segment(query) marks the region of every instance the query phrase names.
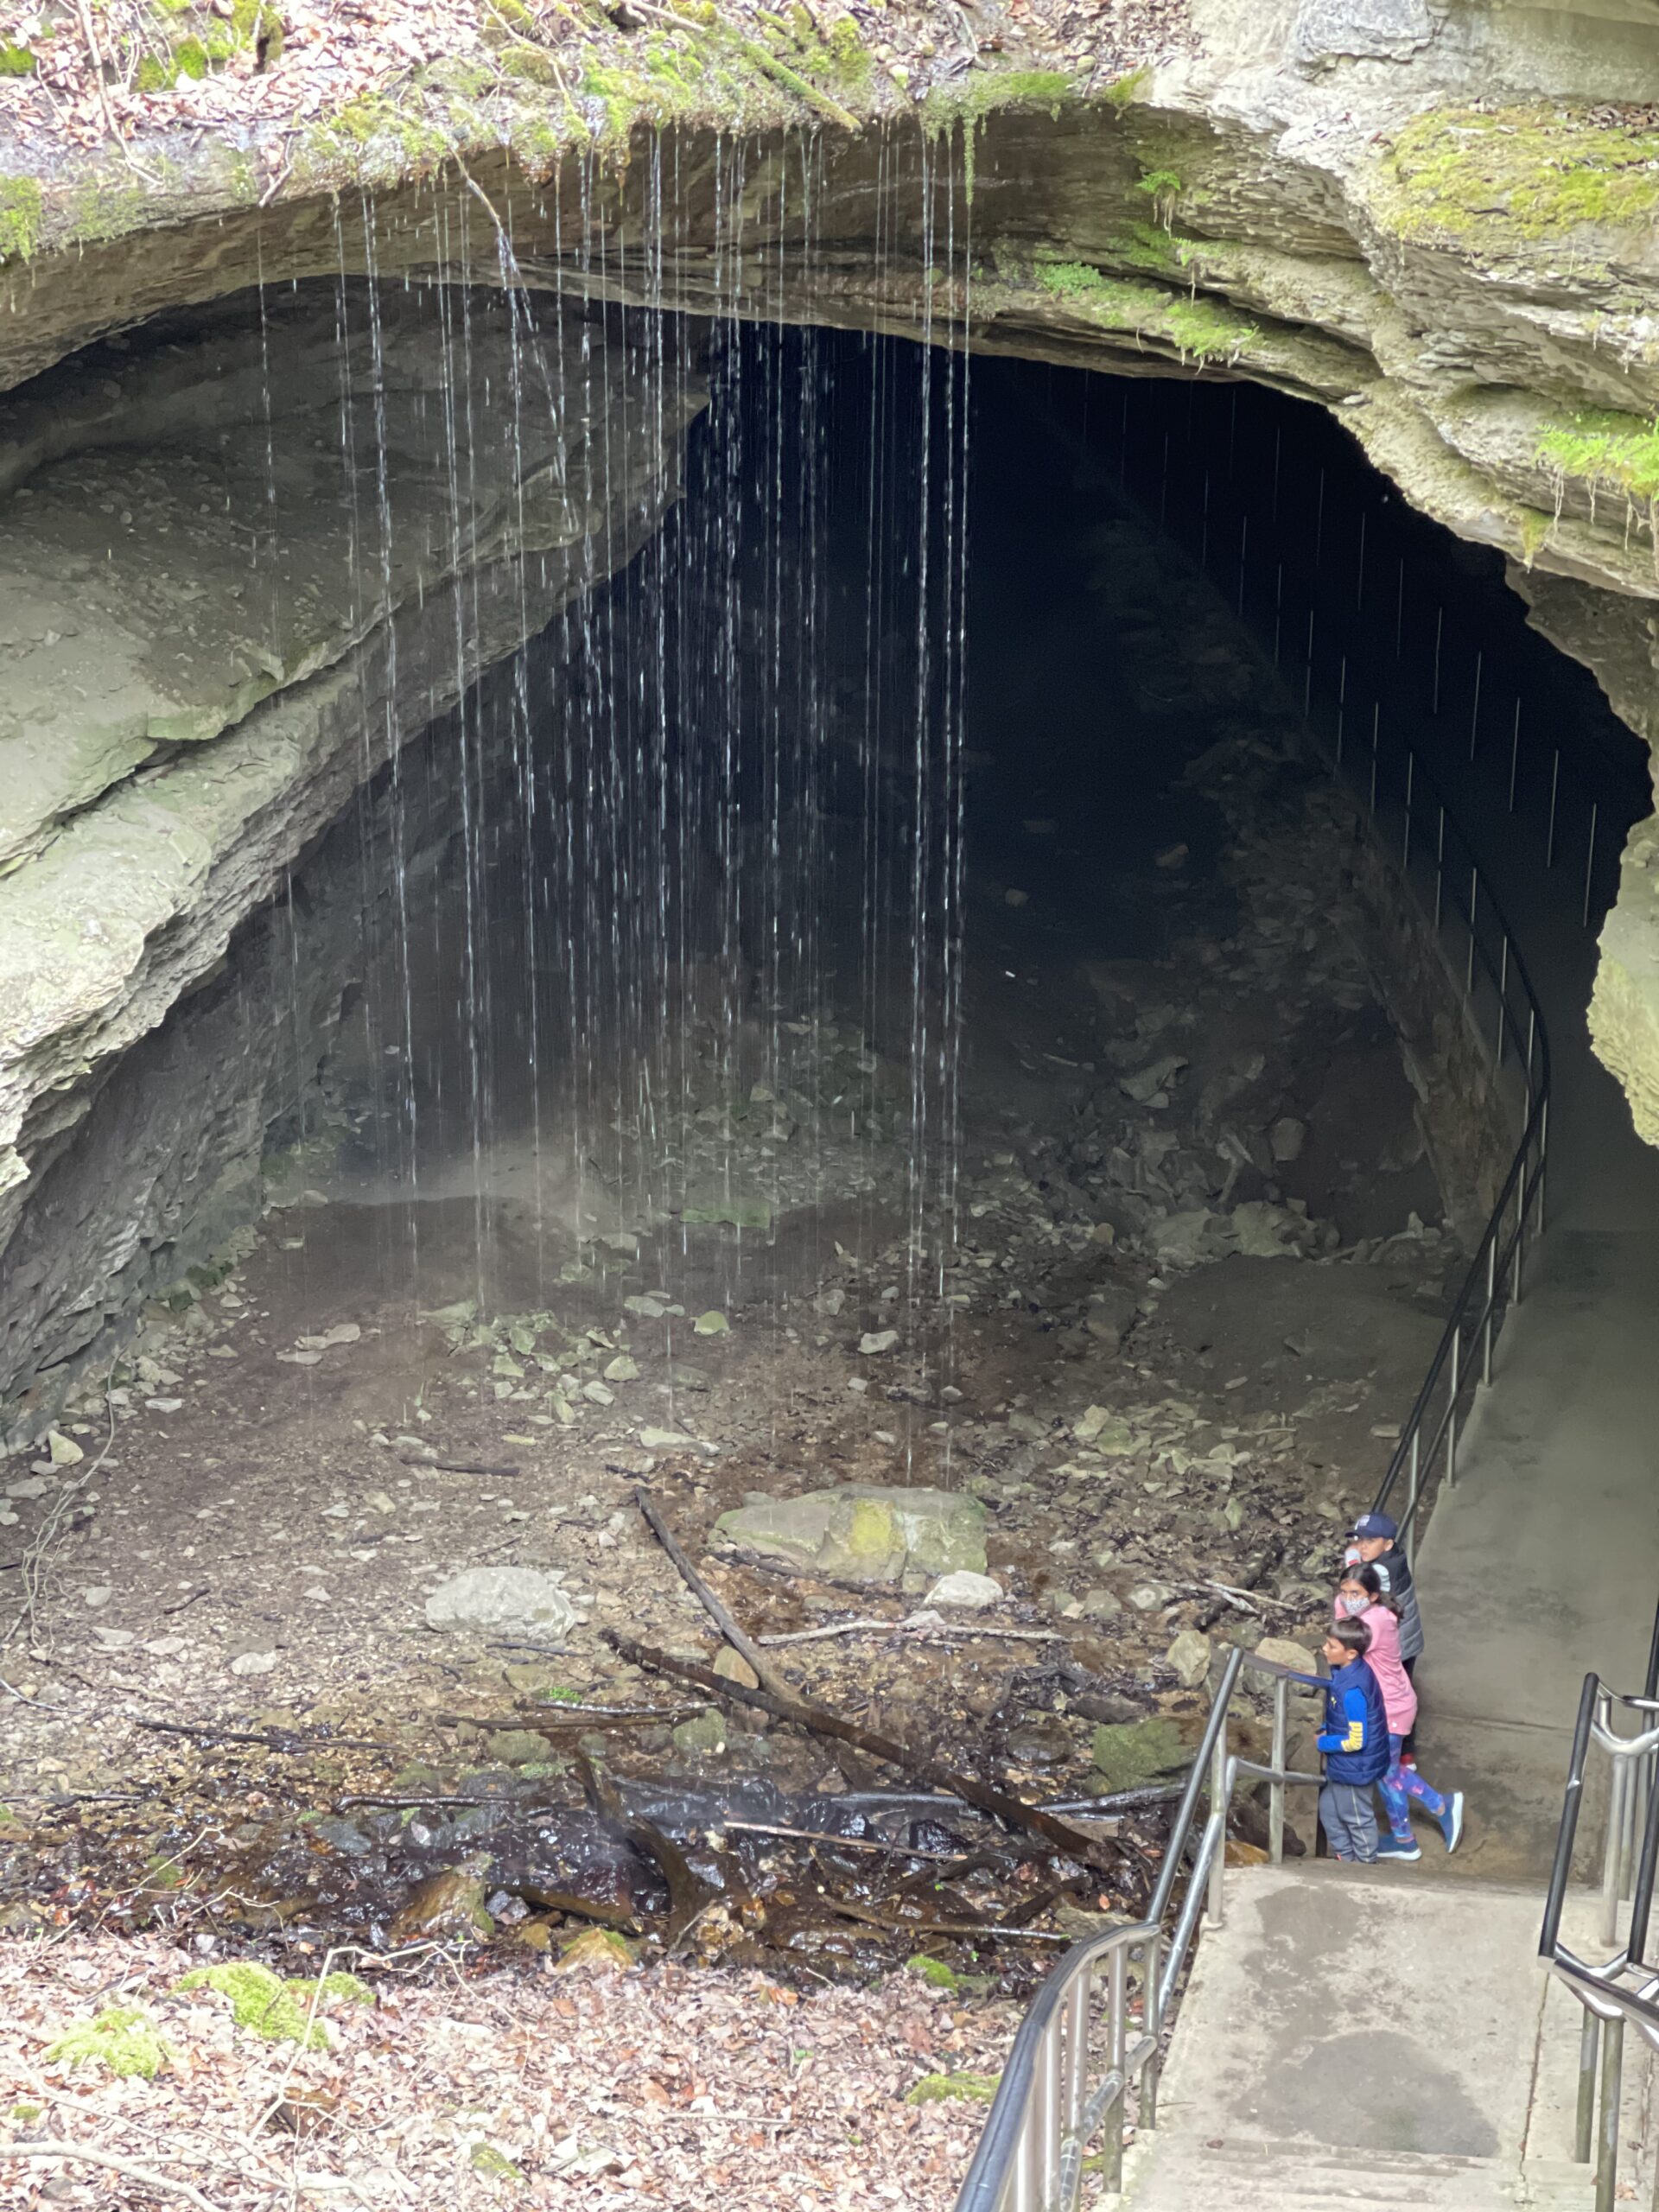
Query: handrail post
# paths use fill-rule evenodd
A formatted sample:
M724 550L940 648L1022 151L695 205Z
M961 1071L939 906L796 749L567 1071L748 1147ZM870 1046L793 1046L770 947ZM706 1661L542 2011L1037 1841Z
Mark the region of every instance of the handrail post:
M1615 1757L1610 1778L1610 1800L1603 1854L1599 1940L1609 1944L1616 1940L1620 1885L1620 1863L1624 1831L1624 1800L1627 1769L1625 1761Z
M1405 1549L1408 1562L1414 1558L1415 1548L1415 1510L1421 1487L1421 1426L1414 1425L1410 1437L1409 1479L1408 1502L1401 1523Z
M1287 1715L1289 1683L1280 1676L1274 1683L1272 1733L1270 1760L1275 1774L1269 1784L1268 1840L1269 1863L1276 1866L1282 1862L1286 1805L1286 1784L1283 1778L1287 1764ZM1659 1641L1659 1621L1656 1622L1656 1639Z
M1122 1948L1113 1950L1109 1962L1108 2008L1109 2037L1108 2069L1122 2076L1127 2044L1127 1954ZM1106 2132L1102 2178L1106 2192L1114 2193L1122 2188L1125 2104L1128 2083L1109 2107L1105 2118ZM1086 2050L1088 2015L1086 2000L1081 2014L1081 2035ZM1081 2124L1081 2106L1077 2126Z
M1159 1996L1162 1979L1161 1935L1155 1931L1147 1942L1143 1964L1143 2027L1151 2044L1150 2053L1141 2070L1137 2121L1139 2128L1148 2133L1156 2127L1160 2075L1160 2044L1164 2022Z
M1614 2212L1616 2192L1622 2082L1624 2020L1617 2018L1605 2022L1603 2040L1599 2139L1596 2172L1596 2212Z
M1581 2031L1576 2107L1573 2157L1578 2163L1588 2164L1592 2153L1600 2023L1596 2014L1586 2007Z
M1210 1925L1218 1927L1223 1923L1225 1862L1225 1826L1230 1795L1226 1717L1224 1713L1211 1753L1210 1801L1211 1815L1221 1816L1221 1832L1209 1873L1205 1914Z
M1487 1261L1486 1306L1484 1330L1482 1382L1486 1386L1491 1386L1497 1280L1497 1251L1499 1231L1495 1230L1488 1247Z
M1446 1482L1448 1491L1455 1487L1456 1469L1457 1408L1460 1389L1460 1368L1461 1342L1460 1332L1453 1332L1451 1344L1450 1393L1448 1402L1446 1472Z

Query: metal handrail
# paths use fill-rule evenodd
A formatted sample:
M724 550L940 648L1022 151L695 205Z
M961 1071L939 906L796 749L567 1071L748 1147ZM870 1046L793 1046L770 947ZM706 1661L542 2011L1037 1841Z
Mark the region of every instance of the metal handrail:
M1403 1478L1408 1491L1398 1518L1402 1543L1410 1554L1421 1509L1436 1493L1433 1472L1443 1450L1446 1486L1455 1484L1459 1408L1477 1386L1490 1382L1494 1346L1510 1308L1522 1298L1529 1223L1535 1238L1542 1232L1551 1077L1549 1045L1539 1001L1508 919L1471 856L1467 862L1470 897L1461 892L1462 870L1446 867L1446 831L1467 849L1439 786L1414 747L1402 747L1403 772L1399 799L1403 818L1399 867L1402 886L1411 896L1413 831L1419 833L1417 851L1433 853L1433 912L1422 906L1421 919L1442 952L1448 914L1461 919L1466 936L1461 976L1447 963L1472 1035L1489 1054L1496 1081L1505 1065L1507 1039L1523 1085L1525 1112L1516 1147L1435 1351L1376 1494L1373 1510L1388 1510ZM1476 969L1491 986L1497 1006L1491 1047L1476 1014ZM1386 806L1374 741L1364 785L1374 833L1379 831L1379 804ZM1481 931L1480 915L1499 944L1495 956ZM1437 1391L1446 1384L1445 1403L1431 1424ZM1335 763L1345 771L1339 736Z
M1593 1672L1584 1678L1538 1949L1549 1972L1570 1989L1583 2007L1573 2157L1583 2164L1596 2152L1596 2212L1611 2212L1617 2200L1624 2026L1628 2018L1659 2049L1659 1974L1645 1958L1659 1858L1659 1699L1654 1693L1655 1654L1659 1654L1659 1611L1656 1607L1646 1687L1641 1696L1615 1692ZM1586 1962L1561 1942L1560 1925L1580 1825L1589 1758L1596 1749L1606 1754L1611 1770L1601 1847L1599 1941L1617 1947L1599 1965ZM1618 1906L1628 1893L1631 1910L1623 1943L1618 1942ZM1635 1732L1624 1734L1613 1724L1620 1714L1635 1718ZM1643 1978L1638 1990L1623 1987L1618 1978L1630 1974Z
M1319 1680L1235 1648L1226 1658L1173 1822L1160 1878L1143 1920L1087 1940L1065 1952L1037 1992L1019 2030L955 2212L1074 2212L1089 2143L1103 2132L1102 2171L1107 2189L1116 2190L1122 2179L1124 2111L1131 2086L1138 2087L1138 2125L1154 2126L1161 2040L1201 1917L1214 1924L1221 1920L1227 1819L1234 1787L1243 1774L1269 1784L1269 1859L1281 1861L1286 1789L1320 1779L1285 1765L1291 1684L1319 1685ZM1271 1762L1265 1766L1229 1752L1226 1728L1236 1687L1245 1671L1273 1680L1274 1711ZM1088 2082L1094 1999L1103 1965L1106 1969L1103 2018L1105 2072L1091 2092ZM1210 1798L1174 1929L1166 1937L1164 1930L1206 1783ZM1129 2006L1129 1965L1139 1964L1141 2005L1138 2024Z

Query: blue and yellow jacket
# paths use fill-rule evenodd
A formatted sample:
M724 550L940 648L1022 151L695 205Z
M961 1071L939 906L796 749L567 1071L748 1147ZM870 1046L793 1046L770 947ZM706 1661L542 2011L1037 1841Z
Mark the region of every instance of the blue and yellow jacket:
M1325 1726L1316 1746L1325 1756L1327 1780L1361 1786L1376 1782L1387 1771L1389 1763L1389 1744L1384 1706L1376 1676L1363 1658L1357 1657L1332 1674L1325 1686Z

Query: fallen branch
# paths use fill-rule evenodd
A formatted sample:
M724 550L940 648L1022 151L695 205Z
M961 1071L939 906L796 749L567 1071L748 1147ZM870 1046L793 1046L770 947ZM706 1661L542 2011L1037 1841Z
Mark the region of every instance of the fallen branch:
M384 1744L360 1739L295 1737L270 1731L240 1731L226 1727L166 1722L135 1717L133 1725L148 1732L179 1735L195 1740L257 1745L290 1756L315 1751L359 1750L386 1753L392 1748Z
M1044 1642L1058 1640L1062 1631L982 1626L960 1626L931 1620L917 1621L909 1617L897 1621L863 1619L812 1629L761 1636L757 1641L766 1647L798 1643L862 1633L903 1634L915 1640L968 1640L977 1638Z
M437 1796L395 1796L369 1794L352 1794L334 1800L332 1809L337 1813L356 1808L417 1809L436 1807L442 1808L470 1808L482 1805L506 1802L503 1797Z
M918 1859L944 1865L957 1864L955 1854L922 1849L906 1843L841 1835L777 1824L737 1819L723 1819L709 1824L704 1834L747 1833L811 1842L836 1847ZM1006 1854L995 1854L999 1864L1006 1863Z
M0 2158L59 2158L81 2162L117 2172L149 2189L178 2195L207 2212L219 2212L219 2209L191 2184L115 2155L71 2142L48 2140L22 2144L0 2142Z
M1209 1607L1199 1617L1196 1625L1202 1630L1207 1630L1225 1610L1237 1609L1237 1600L1249 1596L1278 1563L1286 1548L1287 1539L1280 1537L1269 1541L1247 1564L1239 1585L1228 1587L1221 1601Z
M171 1616L181 1612L210 1593L211 1585L203 1585L192 1591L185 1597L161 1607L160 1613L163 1616Z
M524 1471L518 1464L503 1463L465 1462L426 1453L404 1453L396 1455L401 1464L446 1472L501 1478L517 1478Z
M690 1704L628 1713L584 1712L563 1719L555 1716L573 1712L570 1708L530 1707L511 1714L480 1716L454 1713L435 1713L429 1717L436 1726L474 1727L487 1732L530 1730L537 1733L587 1732L637 1726L677 1723L708 1710L706 1700Z
M763 1687L780 1700L793 1700L797 1694L792 1685L770 1662L694 1567L668 1527L654 1501L642 1485L633 1494L640 1511L684 1581L719 1626L727 1641L747 1663Z
M823 1892L814 1900L833 1913L893 1933L912 1933L925 1936L946 1935L962 1937L1011 1937L1014 1939L1069 1945L1076 1939L1064 1933L1034 1930L1002 1923L963 1923L888 1916Z
M1067 1856L1116 1878L1121 1874L1122 1858L1108 1854L1099 1842L1057 1818L972 1777L962 1775L911 1747L863 1730L792 1694L782 1696L739 1685L702 1667L641 1644L615 1630L606 1630L605 1637L623 1658L639 1667L693 1682L714 1695L751 1706L894 1766L985 1812L1010 1827L1039 1834Z

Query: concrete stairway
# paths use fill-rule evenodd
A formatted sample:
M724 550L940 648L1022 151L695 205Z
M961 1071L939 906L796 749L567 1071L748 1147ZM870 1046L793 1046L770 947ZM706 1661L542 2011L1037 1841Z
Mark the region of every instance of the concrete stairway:
M1591 2170L1570 2160L1579 2009L1535 1958L1540 1900L1535 1890L1449 1881L1437 1876L1429 1830L1419 1864L1363 1870L1320 1862L1230 1875L1225 1925L1201 1937L1160 2096L1158 2128L1131 2147L1123 2202L1145 2212L1310 2212L1332 2205L1361 2212L1510 2212L1518 2205L1586 2212L1594 2200ZM1635 2047L1628 2057L1624 2183L1645 2185L1650 2067Z

